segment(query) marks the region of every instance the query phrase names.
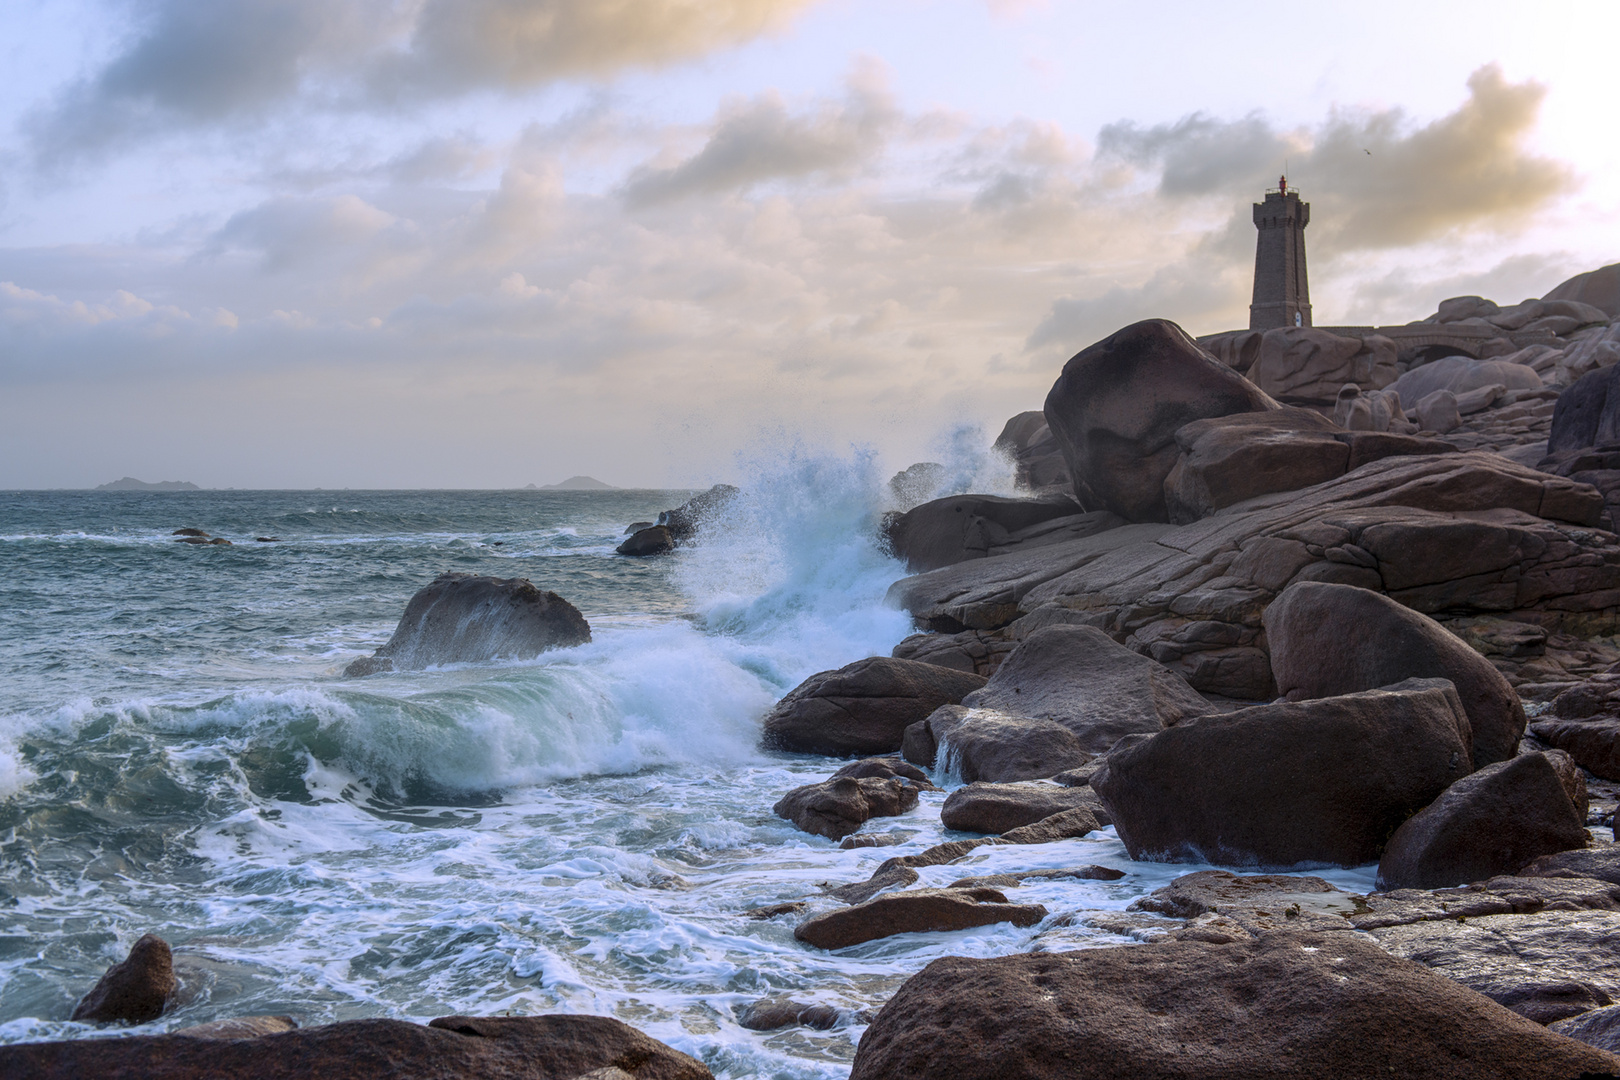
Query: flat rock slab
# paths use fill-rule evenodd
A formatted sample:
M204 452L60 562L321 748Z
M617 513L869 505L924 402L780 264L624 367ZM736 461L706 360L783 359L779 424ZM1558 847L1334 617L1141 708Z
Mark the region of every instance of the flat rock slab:
M1032 927L1047 916L1047 910L1039 904L1011 904L999 890L984 888L965 889L927 889L881 895L865 903L812 917L795 928L795 938L820 949L834 950L902 933L954 931L1003 922Z
M1079 867L1025 871L964 878L949 884L948 888L955 889L984 887L998 889L1017 887L1028 881L1085 880L1116 881L1126 877L1125 872L1114 868L1097 865L1088 865Z
M1620 885L1588 878L1502 876L1464 887L1433 890L1405 889L1371 893L1363 898L1350 920L1357 930L1371 931L1386 927L1415 924L1419 922L1457 920L1505 914L1527 914L1550 910L1620 911Z
M1431 971L1393 956L1355 934L1276 934L1225 945L1187 941L984 959L940 958L904 984L876 1016L859 1043L850 1080L1044 1080L1082 1076L1090 1080L1292 1080L1301 1077L1422 1077L1428 1080L1521 1080L1526 1077L1569 1078L1620 1071L1620 1058L1562 1037Z
M704 1064L614 1019L600 1016L547 1015L509 1018L443 1017L424 1025L389 1019L353 1020L242 1040L199 1039L183 1035L139 1036L0 1046L0 1075L41 1080L199 1080L229 1077L233 1080L307 1080L311 1077L386 1077L390 1080L572 1080L597 1070L617 1069L636 1080L713 1080Z
M1613 995L1620 995L1620 912L1544 910L1533 914L1495 915L1457 920L1434 920L1372 931L1381 945L1395 955L1414 960L1538 1023L1550 1023L1614 1003Z
M1088 788L1066 788L1052 784L1032 783L973 783L958 789L948 796L941 810L941 821L947 828L978 833L1004 833L1026 825L1030 825L1068 810L1090 809L1096 798Z
M1009 830L1000 835L1001 842L1008 844L1041 844L1082 837L1101 828L1098 818L1089 806L1081 806L1052 815L1036 822Z
M1192 920L1192 925L1173 932L1179 937L1220 943L1281 931L1336 931L1353 929L1347 918L1357 910L1362 897L1348 893L1315 876L1239 875L1224 871L1203 871L1183 876L1131 904L1130 909Z

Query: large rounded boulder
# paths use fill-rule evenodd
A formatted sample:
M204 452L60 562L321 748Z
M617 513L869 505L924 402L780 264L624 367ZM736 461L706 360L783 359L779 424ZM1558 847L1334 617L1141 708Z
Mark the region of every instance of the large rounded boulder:
M850 1080L1058 1080L1277 1080L1394 1077L1434 1080L1506 1080L1608 1076L1620 1070L1620 1057L1552 1033L1474 991L1347 932L1277 933L1228 944L1185 941L988 958L944 957L903 983L859 1040Z
M1087 510L1108 510L1132 522L1168 522L1163 483L1180 454L1174 433L1186 424L1204 418L1277 409L1279 404L1242 376L1203 351L1178 325L1165 320L1148 320L1128 326L1070 358L1048 395L1043 413L1064 455L1077 497Z
M891 657L870 657L832 671L815 674L780 700L763 721L762 743L766 748L837 756L888 754L901 750L906 727L923 720L942 705L959 703L964 696L984 686L987 679L974 673Z
M546 650L581 645L591 641L589 624L578 609L558 594L540 589L524 578L506 579L461 573L445 573L412 597L391 639L371 657L354 661L344 671L350 678L391 670L416 670L450 663L484 663L499 659L530 659Z
M1285 589L1267 608L1263 617L1271 652L1271 662L1279 693L1292 702L1371 690L1410 678L1451 680L1471 723L1473 764L1478 767L1512 758L1527 724L1523 706L1509 682L1490 662L1432 619L1376 592L1348 585L1319 582L1296 582Z

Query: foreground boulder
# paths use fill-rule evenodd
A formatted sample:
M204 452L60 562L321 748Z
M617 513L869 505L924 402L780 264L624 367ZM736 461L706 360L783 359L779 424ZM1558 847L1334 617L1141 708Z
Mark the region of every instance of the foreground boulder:
M180 1034L22 1044L0 1047L0 1075L45 1080L84 1080L89 1077L189 1080L224 1076L237 1080L292 1080L309 1077L386 1077L390 1080L575 1080L588 1074L616 1080L713 1080L704 1064L608 1016L547 1015L526 1017L441 1017L425 1025L390 1019L354 1020L240 1040L194 1038Z
M1414 678L1450 679L1468 715L1472 733L1472 756L1476 767L1513 758L1527 721L1519 697L1503 675L1484 657L1432 619L1378 593L1349 585L1298 581L1286 588L1264 612L1263 620L1270 643L1272 669L1280 695L1294 701L1359 692ZM1360 557L1345 548L1344 559Z
M925 889L881 895L864 903L812 917L794 929L795 938L820 949L834 950L901 933L954 931L1008 921L1017 926L1033 926L1049 914L1042 905L1010 903L1002 892L991 888Z
M1205 353L1179 326L1164 320L1149 320L1128 326L1070 358L1046 399L1044 414L1065 458L1076 496L1087 510L1107 510L1131 522L1169 521L1163 484L1181 451L1175 441L1175 431L1194 420L1277 408L1278 404L1245 378Z
M787 793L773 807L773 812L807 832L838 840L857 831L864 822L875 816L896 816L917 807L919 787L905 779L845 776L820 783L802 786Z
M587 644L591 639L588 622L574 606L554 592L540 590L525 578L506 579L460 573L445 573L412 597L393 636L372 657L356 660L345 669L345 676L354 677L395 670L415 670L450 663L483 663L498 659L529 659L547 650Z
M1033 632L1002 664L984 687L962 698L962 705L1056 721L1072 731L1083 751L1103 753L1125 735L1154 732L1187 718L1211 711L1212 706L1175 673L1114 641L1106 634L1091 626L1051 625Z
M906 728L902 750L908 761L930 768L939 767L958 776L968 784L976 781L1009 782L1047 778L1088 764L1092 759L1073 732L1057 721L1006 714L998 711L944 705L925 720Z
M1488 766L1454 783L1434 802L1403 823L1392 836L1379 864L1379 887L1429 889L1452 887L1511 873L1538 857L1585 846L1588 841L1582 818L1565 789L1562 778L1545 755L1532 753Z
M147 934L138 939L124 960L110 967L92 989L75 1007L71 1020L94 1023L143 1023L157 1019L178 987L169 944L155 935Z
M1568 1079L1620 1070L1620 1058L1554 1034L1461 986L1349 934L1274 934L1221 946L1191 941L980 959L949 957L935 961L901 986L862 1035L850 1080L1043 1080L1081 1076L1094 1080L1292 1080L1299 1078L1423 1077L1427 1080L1518 1080L1528 1077Z
M763 721L762 743L766 748L831 755L876 755L900 751L906 727L922 720L942 705L959 703L965 695L985 685L986 679L975 674L919 662L888 657L871 657L835 670L815 674L780 700Z
M1229 866L1358 865L1375 860L1400 823L1471 771L1468 721L1452 685L1439 680L1413 680L1382 690L1297 703L1278 703L1198 718L1115 747L1091 781L1133 860L1200 861Z

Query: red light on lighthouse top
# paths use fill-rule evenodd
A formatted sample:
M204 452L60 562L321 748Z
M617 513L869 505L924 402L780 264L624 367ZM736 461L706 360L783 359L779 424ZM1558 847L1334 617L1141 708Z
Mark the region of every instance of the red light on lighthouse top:
M1288 189L1287 190L1286 176L1284 175L1279 178L1279 193L1286 196Z

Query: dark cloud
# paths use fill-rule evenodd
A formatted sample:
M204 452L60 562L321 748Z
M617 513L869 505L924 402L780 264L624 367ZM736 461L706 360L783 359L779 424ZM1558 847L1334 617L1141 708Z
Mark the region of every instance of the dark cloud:
M1143 128L1127 122L1107 126L1098 137L1099 155L1159 173L1158 193L1166 198L1253 197L1280 171L1286 158L1289 177L1314 205L1310 236L1325 252L1412 246L1459 230L1512 228L1577 186L1569 165L1534 153L1528 145L1546 89L1537 82L1510 83L1495 64L1478 69L1468 80L1469 96L1457 110L1425 125L1414 125L1403 110L1335 110L1321 126L1289 132L1278 131L1259 113L1230 122L1195 113L1173 124Z
M376 0L150 0L127 46L99 69L35 111L27 125L37 161L48 168L113 150L169 130L250 122L289 102L355 108L489 89L520 89L568 78L606 78L628 67L663 65L688 60L780 28L811 0L432 0L413 5Z

